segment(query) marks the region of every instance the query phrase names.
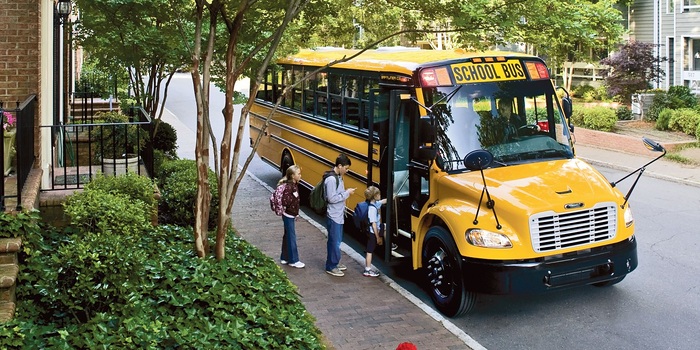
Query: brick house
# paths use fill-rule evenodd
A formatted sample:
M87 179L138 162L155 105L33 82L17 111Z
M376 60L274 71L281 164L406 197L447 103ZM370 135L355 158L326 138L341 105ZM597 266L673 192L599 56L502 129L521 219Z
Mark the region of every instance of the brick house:
M36 208L38 204L38 195L41 182L49 179L43 174L49 167L45 160L50 158L50 135L39 127L43 125L51 125L56 111L54 93L58 89L54 84L54 75L57 71L54 56L56 45L56 37L60 38L62 27L54 18L55 0L2 0L0 4L0 16L4 19L0 25L0 98L4 109L11 111L17 107L17 102L21 103L35 95L32 111L28 111L33 116L33 142L22 147L21 158L34 163L28 172L22 198L22 207L26 209Z

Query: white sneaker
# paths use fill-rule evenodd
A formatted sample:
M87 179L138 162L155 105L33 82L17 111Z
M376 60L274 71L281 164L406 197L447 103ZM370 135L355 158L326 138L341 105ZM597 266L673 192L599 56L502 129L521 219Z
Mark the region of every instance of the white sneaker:
M289 264L289 266L297 268L304 268L305 266L305 264L303 262L299 261L296 262L291 264Z
M280 264L282 265L286 265L289 263L285 260L280 260Z

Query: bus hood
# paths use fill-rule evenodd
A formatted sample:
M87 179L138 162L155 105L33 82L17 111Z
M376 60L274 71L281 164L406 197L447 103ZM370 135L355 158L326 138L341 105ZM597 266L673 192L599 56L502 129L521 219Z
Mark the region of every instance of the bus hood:
M610 185L606 178L587 163L577 159L568 159L491 168L483 170L488 191L495 205L499 217L522 218L522 213L527 216L544 211L561 212L589 208L600 202L617 202L624 200L621 193ZM468 202L478 204L484 185L479 171L472 171L467 173L443 176L439 181L440 198L451 197L457 201L463 199ZM485 204L488 197L484 194L481 211L487 210ZM463 194L467 198L460 198ZM473 205L466 205L473 208Z

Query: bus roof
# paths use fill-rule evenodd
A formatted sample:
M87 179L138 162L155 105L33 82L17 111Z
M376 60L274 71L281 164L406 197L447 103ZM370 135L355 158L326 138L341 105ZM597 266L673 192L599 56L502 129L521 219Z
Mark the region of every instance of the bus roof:
M460 62L476 57L526 57L537 58L534 56L521 53L502 51L479 51L469 52L461 49L453 50L425 50L416 48L398 47L387 47L374 50L368 50L349 61L336 64L332 67L351 69L400 73L411 75L417 68L425 66L432 66ZM333 61L352 56L361 50L334 48L318 48L313 50L309 49L303 49L297 54L280 59L277 63L321 67Z

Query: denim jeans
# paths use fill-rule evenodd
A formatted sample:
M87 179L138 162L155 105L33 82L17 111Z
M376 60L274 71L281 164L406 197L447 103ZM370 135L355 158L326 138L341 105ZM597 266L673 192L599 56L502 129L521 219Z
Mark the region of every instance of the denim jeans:
M280 259L286 261L291 264L295 263L299 261L296 238L295 225L295 218L291 218L286 216L282 216L283 220L284 228L284 232L281 253Z
M342 242L343 236L343 225L335 222L331 218L327 218L326 227L328 232L327 251L327 258L325 268L328 271L332 270L338 266L341 256L340 246Z

